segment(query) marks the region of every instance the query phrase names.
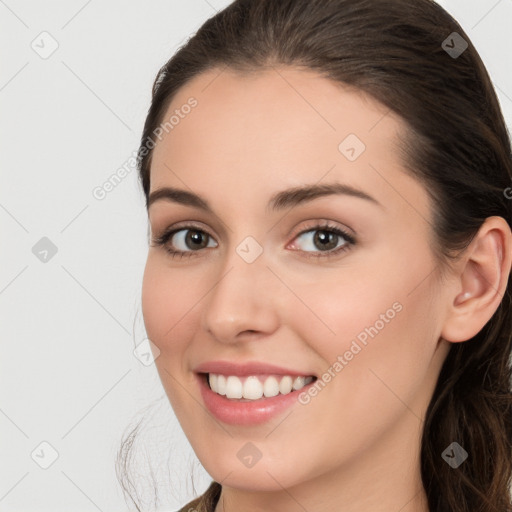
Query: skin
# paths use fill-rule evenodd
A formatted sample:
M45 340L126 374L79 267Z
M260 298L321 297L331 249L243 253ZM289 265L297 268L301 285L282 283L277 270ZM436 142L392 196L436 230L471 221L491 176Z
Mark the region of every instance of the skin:
M155 145L151 169L151 192L167 185L198 193L212 205L214 217L192 207L163 200L150 205L149 217L152 239L172 226L193 221L206 233L208 247L197 250L176 236L166 245L194 254L190 257L172 258L162 246L150 246L143 279L142 308L148 337L161 352L154 362L177 418L205 470L224 487L216 511L269 511L428 512L419 470L420 437L425 413L443 362L452 343L462 342L475 335L495 312L505 290L511 265L512 234L503 218L489 217L449 277L441 282L431 243L433 214L425 188L405 173L395 144L403 122L374 99L301 69L281 67L246 76L229 70L210 70L185 85L171 102L166 119L193 95L199 104ZM398 301L403 308L306 406L298 403L263 425L237 426L220 423L205 409L192 368L210 360L264 361L321 375L346 351L359 333L371 326ZM342 182L364 190L382 205L347 195L328 195L275 213L264 208L274 193L297 185ZM307 258L312 254L325 254L311 230L324 219L354 235L357 244L331 257ZM367 149L352 163L337 148L350 132L365 143ZM250 235L262 246L263 253L249 265L235 250ZM236 454L249 440L262 452L261 459L250 469L242 464ZM335 238L336 248L348 244L343 237Z

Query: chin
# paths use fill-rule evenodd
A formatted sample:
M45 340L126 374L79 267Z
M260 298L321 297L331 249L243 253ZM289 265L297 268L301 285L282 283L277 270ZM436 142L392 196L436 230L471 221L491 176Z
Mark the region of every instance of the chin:
M235 454L231 456L217 454L210 451L206 457L200 460L205 470L215 481L229 487L257 492L271 492L280 491L284 488L290 488L305 481L308 477L303 466L304 460L302 456L296 463L283 458L278 462L269 460L265 461L264 456L251 467L245 467ZM301 469L301 473L291 473L290 468ZM246 443L240 443L242 446Z

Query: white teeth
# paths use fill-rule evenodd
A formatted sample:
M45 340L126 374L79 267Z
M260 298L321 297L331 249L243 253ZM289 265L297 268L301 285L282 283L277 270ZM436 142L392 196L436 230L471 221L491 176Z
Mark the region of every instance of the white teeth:
M298 390L305 386L305 377L299 376L298 378L297 376L293 383L293 388L294 390Z
M251 399L253 400L261 398L263 395L263 386L259 380L256 376L251 376L246 379L243 385L243 398L247 399Z
M228 376L226 382L226 397L228 398L235 399L242 398L243 390L242 382L238 377L234 376Z
M279 389L281 394L287 394L291 392L293 386L292 385L293 381L292 377L288 376L286 376L281 379L279 386Z
M209 384L212 390L213 389L219 390L218 389L218 379L219 375L215 374L209 374L208 377Z
M270 397L277 396L279 393L279 384L278 380L274 377L270 375L265 381L263 385L263 393L265 397Z
M226 379L224 375L218 375L217 378L217 393L221 395L226 395Z
M226 376L219 374L209 374L208 379L211 389L218 394L223 395L230 399L236 399L257 400L263 397L273 397L279 394L285 395L289 393L293 390L299 390L314 380L312 376L307 377L301 376L293 378L290 376L269 376L265 378L256 376L251 376L240 378L237 376Z

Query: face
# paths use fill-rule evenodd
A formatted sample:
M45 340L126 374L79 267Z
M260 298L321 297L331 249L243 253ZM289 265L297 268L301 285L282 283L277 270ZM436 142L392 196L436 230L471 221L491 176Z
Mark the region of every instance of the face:
M424 416L448 345L441 340L443 292L437 281L431 243L432 214L427 192L421 184L405 174L396 145L402 121L373 99L304 70L282 68L245 76L226 70L208 71L181 88L164 117L167 121L178 108L179 120L156 144L151 162L151 193L168 186L200 197L195 205L188 195L162 196L148 206L152 242L173 230L162 245L151 242L143 279L142 308L148 337L160 351L155 364L177 418L203 466L213 478L234 487L255 490L277 490L348 470L357 463L377 465L391 455L408 458L403 446L417 447ZM270 395L243 401L210 391L204 373L222 374L232 397L241 392ZM222 392L223 377L213 377ZM309 192L296 192L302 187L317 187ZM300 388L288 393L290 381Z

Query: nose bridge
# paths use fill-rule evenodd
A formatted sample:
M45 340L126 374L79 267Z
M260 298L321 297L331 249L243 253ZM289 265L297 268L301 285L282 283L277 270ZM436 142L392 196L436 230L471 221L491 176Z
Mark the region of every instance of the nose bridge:
M237 335L245 331L269 332L276 328L277 313L272 306L272 298L271 273L267 267L262 246L252 237L247 237L231 248L219 268L220 270L205 304L203 314L203 328L221 342L231 342L237 340Z

